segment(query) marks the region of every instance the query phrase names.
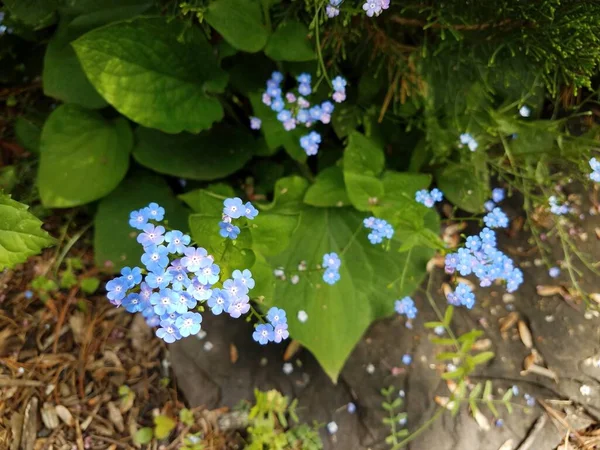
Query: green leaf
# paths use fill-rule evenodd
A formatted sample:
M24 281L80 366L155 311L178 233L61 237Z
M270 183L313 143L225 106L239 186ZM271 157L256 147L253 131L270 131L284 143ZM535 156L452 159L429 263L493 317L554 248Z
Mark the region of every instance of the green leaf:
M18 143L24 147L27 150L34 153L39 153L39 148L43 122L39 122L33 118L25 116L18 116L15 122L14 131Z
M94 277L89 277L91 278L85 278L81 281L80 286L83 292L87 294L93 294L98 288L100 284L100 280L99 279Z
M111 121L105 119L99 114L68 103L59 107L48 117L42 132L40 150L41 155L38 176L38 185L42 202L47 207L70 207L85 204L103 197L112 191L124 177L129 165L129 156L133 143L132 133L126 120L121 117Z
M288 215L265 212L261 212L250 224L252 236L253 248L264 256L271 256L279 254L287 248L292 234L298 225L299 215Z
M36 29L45 27L53 23L56 16L56 9L58 5L58 0L4 0L4 5L11 14L11 18L24 23Z
M155 425L154 429L154 433L157 439L166 439L175 428L176 424L176 420L164 415L154 416L153 420Z
M451 323L454 311L454 307L452 305L448 305L445 311L444 315L443 322L445 326L449 327L450 323Z
M182 200L195 212L209 215L218 216L222 214L223 206L223 201L228 198L234 197L235 193L232 187L224 183L216 183L210 185L203 189L199 189L179 195L178 198Z
M477 354L472 357L472 362L476 365L484 364L486 362L494 358L495 354L492 352L482 352Z
M6 194L10 194L18 182L18 176L16 168L14 165L8 165L0 168L0 192L4 192Z
M303 209L303 199L307 190L309 183L306 179L299 176L291 176L280 179L276 183L274 189L274 198L272 204L263 205L259 205L260 209L269 211L275 209L279 214L284 213L297 214Z
M359 107L344 104L337 106L332 118L332 126L336 134L339 138L343 138L349 135L360 123L360 119L361 111Z
M133 155L137 162L157 172L178 177L197 180L212 180L225 177L241 169L252 156L259 143L254 138L239 128L232 128L221 125L198 135L186 133L171 135L163 133L159 131L141 127L136 130L136 144L133 150ZM168 148L168 158L164 153Z
M340 167L332 166L321 171L317 176L314 183L308 189L304 197L304 203L312 206L323 207L340 207L349 205L350 201L346 192L344 181L344 175Z
M140 429L135 433L135 434L133 438L134 443L138 445L142 445L150 443L154 435L153 429L149 427L145 427Z
M488 199L489 187L481 182L473 165L464 162L459 164L455 163L450 163L436 173L436 178L438 186L448 200L460 208L471 213L478 213L482 211L484 202Z
M140 258L143 252L141 247L136 240L138 231L128 225L130 211L144 207L153 201L165 208L165 218L168 222L170 227L186 231L188 213L186 209L175 197L162 177L145 172L139 172L126 179L108 196L99 203L97 212L94 221L94 250L96 266L106 267L118 272L122 267L139 265Z
M482 385L481 383L477 383L469 395L469 398L472 399L477 399L482 391Z
M452 360L460 357L460 354L459 354L455 352L443 352L436 355L436 359L441 361L448 360Z
M492 397L492 383L490 380L486 380L485 382L484 389L482 395L482 399L486 400L490 400Z
M464 368L460 367L455 370L451 372L446 372L441 375L441 378L445 380L456 379L461 378L465 373Z
M276 115L271 109L262 103L261 98L261 94L257 93L253 93L249 95L253 110L253 115L261 119L262 123L261 130L264 135L268 148L274 150L282 146L290 156L295 159L302 162L306 161L307 155L300 145L299 140L302 135L307 134L298 128L289 132L284 129L282 123L277 120Z
M321 262L324 253L337 252L341 257L340 281L332 286L323 283L321 271L309 271L300 274L300 282L294 285L288 281L277 281L274 299L266 299L268 304L284 308L290 318L290 331L293 337L298 340L315 355L328 375L335 381L346 359L370 323L380 317L392 314L394 300L410 293L417 287L425 274L425 265L432 254L431 250L418 248L406 255L392 251L386 252L368 242L366 233L358 233L350 246L342 253L357 229L361 229L363 216L350 208L316 208L305 206L301 213L300 223L293 234L287 249L282 254L268 259L272 266L295 270L300 260L307 261L312 266ZM306 323L300 323L296 318L298 310L306 310L309 318Z
M303 23L294 20L281 22L275 31L270 37L265 49L265 54L270 58L276 61L287 61L300 62L314 60L316 57L314 47L308 38L309 29Z
M195 133L211 127L213 123L223 118L223 109L219 101L208 94L223 92L226 84L226 73L221 70L210 46L200 30L190 29L185 42L180 42L181 26L177 20L169 22L160 18L139 18L129 21L116 23L91 31L75 41L73 47L90 82L105 99L122 114L144 126L172 133L187 131Z
M9 196L5 195L0 192L0 272L6 268L12 268L17 264L23 262L30 256L37 254L44 248L54 245L56 241L45 231L41 228L42 222L28 211L28 206L11 199Z
M91 84L84 73L76 54L71 45L73 41L88 31L114 21L123 20L145 12L152 4L152 0L101 0L103 1L79 2L75 3L78 8L68 8L60 23L57 31L48 44L45 55L42 80L45 94L65 102L74 103L92 109L105 107L107 103Z
M262 14L260 3L255 0L216 0L211 2L204 15L205 20L222 35L224 39L234 47L240 50L254 53L260 51L265 45L270 34L262 21Z
M368 211L383 198L384 191L384 186L382 181L378 177L384 167L385 159L382 149L378 147L375 143L358 132L355 131L350 134L349 141L344 153L343 163L344 179L349 199L356 208L361 211Z

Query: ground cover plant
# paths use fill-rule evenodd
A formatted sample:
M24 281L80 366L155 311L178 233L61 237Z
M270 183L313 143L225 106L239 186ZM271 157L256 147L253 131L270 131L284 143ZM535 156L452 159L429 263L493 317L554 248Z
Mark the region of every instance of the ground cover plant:
M163 0L4 0L0 28L0 96L4 102L0 207L0 270L11 269L46 248L59 244L55 276L64 262L63 278L41 277L32 290L39 297L76 286L91 293L104 288L108 302L133 314L141 314L156 335L168 344L198 334L207 315L227 315L256 323L251 338L259 345L286 345L291 339L309 350L334 383L357 342L374 321L398 313L409 328L421 308L433 308L439 320L425 324L449 369L441 377L457 383L441 412L468 405L475 416L483 404L496 416L499 405L511 410L510 393L494 399L489 382L471 385L468 376L495 356L492 351L477 351L480 329L456 336L451 325L455 308L474 308L474 287L502 286L509 295L527 281L513 259L497 245L499 234L524 225L529 231L552 278L566 272L571 282L564 295L588 308L596 308L599 296L582 288L583 276L598 276L597 263L578 247L570 230L587 213L568 196L574 190L596 193L600 179L598 144L598 65L600 61L600 5L591 1L541 0L530 2L511 0L475 4L382 0L201 0L184 2ZM72 246L91 230L96 271L84 281L72 275L82 264L66 255ZM41 226L54 213L81 224L70 240ZM422 431L409 435L393 426L388 443L399 449ZM473 224L454 241L442 238L440 226ZM505 203L524 210L526 222L514 224ZM441 311L430 295L441 286L449 305ZM548 239L558 239L563 255L559 262L552 258ZM432 285L434 266L446 272L442 286ZM390 426L402 419L394 411L398 405L389 398ZM413 294L419 290L429 302L417 305Z

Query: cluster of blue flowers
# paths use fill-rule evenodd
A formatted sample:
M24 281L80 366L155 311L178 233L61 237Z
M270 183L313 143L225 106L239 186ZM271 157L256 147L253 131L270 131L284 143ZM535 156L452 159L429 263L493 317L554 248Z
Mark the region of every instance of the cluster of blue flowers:
M394 234L394 230L392 226L387 221L371 216L363 220L363 224L365 228L372 230L368 235L368 238L372 245L382 243L384 239L392 239Z
M436 202L441 202L443 199L443 193L439 189L435 188L430 191L424 189L417 191L415 195L415 199L417 202L422 204L429 208L433 207Z
M368 17L378 16L385 10L389 8L390 4L390 0L366 0L362 6L363 9ZM339 7L344 0L329 0L329 4L327 5L325 10L328 17L331 18L338 16L340 11Z
M592 173L589 174L590 179L596 182L600 182L600 161L599 161L594 157L593 157L589 160L589 164L592 169Z
M475 303L475 297L470 286L465 283L461 282L456 286L455 290L447 295L447 299L448 303L457 306L464 306L468 309L472 309Z
M551 214L552 213L556 215L564 215L569 213L570 212L570 208L567 203L561 204L563 205L558 204L558 199L554 196L550 196L548 200L549 202Z
M467 145L468 147L471 151L475 151L478 147L478 143L477 142L471 134L467 133L464 133L460 135L459 139L461 144L463 145Z
M222 220L219 224L219 234L225 238L236 239L240 232L240 228L232 223L232 219L237 219L245 216L247 219L252 220L258 215L258 210L253 206L251 202L247 202L244 204L240 198L236 197L234 198L229 198L224 201Z
M254 340L262 345L266 345L269 342L279 343L288 338L289 335L287 319L285 311L276 307L272 307L268 312L266 317L269 322L257 325L252 336Z
M337 253L332 252L324 255L323 258L322 267L326 269L323 275L323 280L327 283L331 285L335 284L340 278L339 270L341 266L341 261Z
M494 188L492 191L492 199L485 202L484 205L485 209L489 212L493 210L496 206L496 204L501 202L503 201L505 197L505 193L504 189L500 188Z
M298 85L297 94L288 91L284 96L281 87L284 77L282 73L277 71L272 73L271 77L266 84L266 89L262 96L262 102L273 110L286 131L290 131L301 125L309 128L319 122L326 124L331 123L331 116L335 108L331 101L325 101L318 105L311 106L310 102L305 98L313 93L310 74L302 73L297 78ZM317 155L322 136L317 131L312 132L300 138L300 144L308 156ZM346 80L338 75L332 82L334 89L333 100L338 103L344 101L346 97L345 90ZM260 129L260 121L254 117L250 117L250 124L252 129Z
M329 18L333 18L339 15L340 9L339 11L339 7L343 0L329 0L329 4L326 7L326 14Z
M184 337L197 334L201 329L202 315L194 310L205 301L213 314L218 315L225 312L236 319L250 310L248 292L256 285L250 270L233 270L232 278L223 281L221 287L215 287L220 281L220 268L204 248L191 246L191 237L176 229L165 233L165 228L149 221L159 222L164 219L164 209L154 202L146 207L130 213L129 225L142 232L136 237L144 250L141 260L145 267L123 268L120 276L108 282L106 286L108 298L114 306L122 306L130 313L141 312L149 326L158 328L155 334L169 344ZM239 199L226 199L224 209L228 218L244 216L254 218L258 212L248 203L244 206Z
M485 228L477 235L467 237L465 248L459 249L457 253L451 253L445 256L445 269L447 273L451 274L457 271L463 276L467 276L473 273L480 281L480 286L484 287L488 287L496 280L505 280L507 284L506 288L508 292L514 292L523 281L523 275L521 270L515 267L513 260L496 248L496 237L494 231L488 228Z
M509 223L508 217L506 215L499 207L495 207L491 212L484 216L483 220L486 226L490 228L507 228Z
M414 319L418 312L418 310L415 305L413 299L407 296L401 299L395 301L395 311L401 315L405 315L409 319Z

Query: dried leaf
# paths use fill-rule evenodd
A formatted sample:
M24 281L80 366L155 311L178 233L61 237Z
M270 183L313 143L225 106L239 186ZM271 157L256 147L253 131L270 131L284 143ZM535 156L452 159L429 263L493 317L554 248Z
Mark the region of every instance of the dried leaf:
M232 364L235 364L237 361L239 357L238 351L236 346L232 343L230 343L230 360Z
M434 399L437 404L449 410L452 410L454 406L454 402L449 399L448 397L436 396L435 395Z
M502 444L502 446L497 450L513 450L514 448L514 442L512 439L508 439L507 441Z
M518 322L519 318L519 314L516 312L511 312L506 316L502 318L499 319L500 329L501 332L504 333L510 329Z
M70 427L74 426L74 420L72 415L68 409L65 406L61 405L57 405L55 408L56 413L63 422Z
M300 342L296 340L292 340L288 345L284 354L283 359L284 361L288 361L292 359L295 354L300 350L301 346Z
M519 373L523 376L531 373L546 377L551 379L558 383L558 377L556 373L549 369L533 364L532 364L527 368Z
M69 318L69 325L71 329L75 342L79 344L83 342L84 335L86 331L85 324L85 318L83 313L79 312L74 312Z
M550 296L559 295L564 296L564 289L562 286L554 285L538 285L536 288L538 295L545 296Z
M483 414L479 409L475 410L473 415L475 420L481 429L485 431L489 431L491 429L490 424L488 420Z
M529 349L533 349L533 342L532 335L527 325L523 320L519 320L518 323L518 329L519 335L523 344Z
M107 405L108 412L108 416L109 420L113 423L119 432L123 432L125 428L122 414L118 407L112 402L108 402Z
M59 419L56 410L54 406L46 402L45 402L42 407L40 411L41 417L44 424L46 428L50 429L54 429L58 427L59 423Z
M471 347L473 351L477 351L479 352L487 350L491 348L492 346L492 341L489 339L483 339L476 341Z

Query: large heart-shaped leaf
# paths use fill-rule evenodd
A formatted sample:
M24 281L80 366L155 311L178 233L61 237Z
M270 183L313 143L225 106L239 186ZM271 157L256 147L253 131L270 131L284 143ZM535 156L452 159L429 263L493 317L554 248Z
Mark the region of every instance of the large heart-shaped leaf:
M118 271L123 267L139 265L142 249L136 239L138 231L129 226L129 216L131 211L147 206L150 202L155 202L165 208L165 217L170 227L186 231L188 211L176 198L163 178L154 174L140 171L127 178L108 196L99 203L97 212L94 221L94 247L95 261L98 266Z
M127 121L121 117L111 121L105 119L99 114L71 104L59 106L49 117L43 128L40 145L41 158L38 174L38 183L41 200L45 206L62 208L81 205L101 198L112 191L124 177L129 165L129 156L133 143L133 137Z
M42 28L51 24L54 22L56 15L56 9L60 3L56 0L4 0L5 7L10 11L12 19L23 22L24 23L35 28Z
M267 259L273 267L282 267L289 272L286 281L277 280L274 298L266 298L266 303L276 305L285 309L288 315L291 335L314 353L328 375L335 381L351 351L371 322L378 318L393 313L394 300L410 293L418 286L425 274L425 266L433 251L420 246L403 253L396 251L401 242L394 238L391 251L386 251L380 246L372 246L367 239L368 231L361 228L364 215L350 208L316 208L304 205L300 207L300 222L293 233L285 251ZM312 268L321 263L323 254L336 251L341 257L340 279L333 287L322 282L322 271L297 272L298 265L303 259ZM287 186L302 199L305 193L291 189L299 184L294 178L279 180L278 191L285 190ZM299 310L308 312L308 321L302 324L296 318ZM299 274L300 280L296 285L290 282L289 273ZM276 203L271 210L276 213L278 208ZM288 198L287 204L296 204Z
M314 183L308 189L304 197L304 201L307 205L322 207L337 207L348 206L350 202L345 186L343 172L338 166L332 166L321 171L317 176Z
M0 272L6 268L12 268L16 264L23 262L30 256L37 254L44 248L53 245L56 241L48 233L41 228L42 223L39 219L29 212L27 206L11 199L9 196L0 193Z
M309 29L304 24L298 21L283 21L277 28L270 38L265 49L265 54L270 58L277 61L290 61L301 62L315 59L316 55L313 46L308 38Z
M223 110L220 102L208 94L223 92L226 84L226 73L221 70L210 46L200 31L191 29L183 43L179 38L182 30L177 21L168 22L160 18L139 18L129 21L116 23L91 31L75 41L73 47L90 82L103 97L122 114L147 127L159 129L169 133L187 131L195 133L211 127L212 123L222 118Z
M487 180L482 180L475 165L467 162L461 163L450 163L436 173L436 181L446 198L460 208L471 213L478 213L482 211L484 203L489 195L489 187L486 183Z
M222 178L242 168L252 156L260 144L251 135L238 128L232 128L224 126L217 126L209 131L196 135L185 133L174 135L165 134L159 131L140 127L136 132L136 144L133 151L134 158L141 164L158 172L179 177L198 180L210 180Z
M222 35L226 41L239 50L250 52L258 52L264 47L268 40L269 33L262 20L262 14L260 2L255 0L216 0L211 2L204 15L206 21Z

